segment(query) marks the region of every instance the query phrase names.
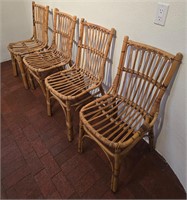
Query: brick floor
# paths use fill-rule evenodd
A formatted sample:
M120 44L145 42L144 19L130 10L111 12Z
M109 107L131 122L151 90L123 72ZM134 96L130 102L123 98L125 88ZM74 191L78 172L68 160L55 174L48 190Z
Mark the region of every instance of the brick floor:
M20 77L13 77L12 73L11 62L9 61L1 64L1 135L1 198L8 199L68 199L66 198L75 199L118 199L135 198L174 199L185 199L185 192L179 181L171 169L161 156L156 151L150 152L145 141L141 141L129 154L124 160L123 163L120 176L119 189L116 194L112 193L110 189L110 179L111 173L109 164L104 154L92 141L86 140L85 145L85 152L82 154L77 153L78 119L78 113L74 114L75 139L70 144L67 140L67 131L63 112L56 101L53 108L54 113L52 117L47 117L45 100L39 87L34 90L25 90Z

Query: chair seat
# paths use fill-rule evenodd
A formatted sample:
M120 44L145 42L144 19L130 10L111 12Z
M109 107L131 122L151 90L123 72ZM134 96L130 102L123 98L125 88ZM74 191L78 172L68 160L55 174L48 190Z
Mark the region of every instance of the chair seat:
M58 52L56 51L51 50L49 51L45 51L37 52L30 54L26 56L25 55L24 62L27 67L31 68L32 70L39 71L46 71L59 66L59 67L64 65L68 63L70 60L69 56L65 57Z
M74 100L79 97L80 97L93 89L97 87L100 82L92 77L89 76L89 74L85 73L85 71L79 68L79 70L73 67L70 69L66 70L55 73L49 76L45 79L45 83L47 87L50 91L52 93L60 98L64 100Z
M100 98L88 104L81 109L80 114L80 118L84 125L84 128L88 130L87 133L90 134L90 133L105 144L110 147L117 148L128 146L135 138L139 137L139 132L138 130L143 123L144 122L143 113L134 108L130 102L125 102L125 100L117 97L119 96L114 96L107 94Z
M19 55L23 55L31 53L35 51L38 51L44 48L45 46L45 44L39 41L30 39L30 40L19 41L19 42L14 43L10 43L8 47L9 51L15 54Z

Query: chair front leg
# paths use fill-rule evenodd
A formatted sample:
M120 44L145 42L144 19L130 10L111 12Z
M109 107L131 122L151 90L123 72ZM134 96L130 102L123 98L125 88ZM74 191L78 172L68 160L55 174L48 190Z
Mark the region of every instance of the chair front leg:
M13 73L14 76L18 76L18 74L16 64L16 60L13 53L9 53L11 54L12 65Z
M66 123L68 130L68 141L70 141L70 143L73 139L73 126L72 121L71 108L70 101L67 100L66 103L66 113L67 111L66 116Z
M26 77L26 73L24 68L23 63L21 56L18 55L17 58L18 64L21 74L23 82L25 89L26 89L30 88L28 86L27 78Z
M83 124L80 118L79 131L78 145L78 152L81 153L83 152L83 137L84 133Z
M50 92L48 88L46 86L46 100L47 108L47 112L48 116L51 116L52 115L51 106Z
M118 187L119 177L120 170L121 164L121 159L120 152L116 152L114 156L114 160L113 169L111 181L111 190L114 192L116 192Z

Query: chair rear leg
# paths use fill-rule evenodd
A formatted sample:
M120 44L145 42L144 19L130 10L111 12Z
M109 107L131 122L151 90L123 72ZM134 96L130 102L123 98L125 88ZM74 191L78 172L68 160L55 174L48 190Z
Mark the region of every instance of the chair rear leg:
M102 95L102 97L105 93L103 88L101 84L99 88Z
M12 65L13 73L14 76L18 76L18 74L16 64L16 60L13 53L9 53L11 54Z
M41 80L43 79L39 76L41 75L38 75L38 82L40 86L45 97L46 97L46 87L44 81L45 80Z
M155 147L154 134L153 127L149 133L149 138L148 136L149 140L149 146L151 151L152 151L156 148Z
M68 141L70 141L70 143L73 139L73 126L72 121L71 108L70 101L67 100L66 103L66 123L68 130Z
M17 56L18 65L20 70L23 82L25 89L28 89L29 88L28 85L26 74L23 64L23 62L21 56Z

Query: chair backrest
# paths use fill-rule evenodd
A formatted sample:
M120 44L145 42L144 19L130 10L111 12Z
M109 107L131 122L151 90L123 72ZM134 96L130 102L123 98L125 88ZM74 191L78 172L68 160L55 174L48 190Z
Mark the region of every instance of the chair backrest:
M123 43L120 60L118 68L118 72L116 76L112 87L110 92L124 99L127 104L134 108L135 112L152 119L155 113L159 111L160 102L169 84L176 73L179 67L183 57L181 53L177 53L176 56L162 50L143 44L129 40L127 36L126 36Z
M77 18L76 16L72 16L68 14L63 12L59 12L59 11L56 7L54 10L54 17L53 38L51 46L51 48L53 48L59 52L63 57L67 58L71 58L72 52L72 48L74 35L76 22Z
M99 80L103 80L104 74L104 70L106 61L110 47L115 31L113 28L110 30L107 29L98 25L94 24L84 21L84 19L81 19L78 47L78 50L76 60L76 65L79 69L80 68L92 76Z
M33 21L33 35L34 39L39 41L47 45L48 41L48 20L49 10L49 6L45 6L47 7L34 3L36 2L32 2Z

